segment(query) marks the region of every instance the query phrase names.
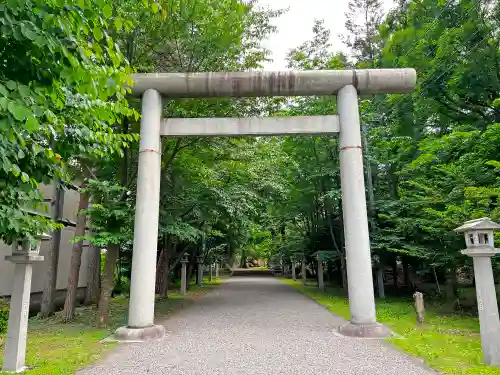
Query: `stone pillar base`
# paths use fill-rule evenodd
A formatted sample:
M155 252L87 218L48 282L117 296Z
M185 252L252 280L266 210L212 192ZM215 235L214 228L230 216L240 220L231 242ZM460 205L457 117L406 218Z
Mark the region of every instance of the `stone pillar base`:
M165 336L165 327L161 325L154 325L147 327L139 328L121 327L116 330L113 336L109 339L110 341L127 342L142 342L150 340L157 339L161 338Z
M338 328L338 333L344 336L350 337L361 338L381 339L386 338L392 336L392 332L388 328L383 325L378 323L370 324L356 324L349 322Z

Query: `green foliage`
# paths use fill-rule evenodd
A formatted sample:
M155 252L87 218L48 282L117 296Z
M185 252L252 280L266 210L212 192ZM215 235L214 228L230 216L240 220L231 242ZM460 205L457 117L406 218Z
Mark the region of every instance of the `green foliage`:
M1 64L0 77L0 158L2 167L0 171L0 238L7 242L20 237L29 237L53 228L53 223L36 215L30 215L21 208L43 210L43 198L38 189L38 183L47 183L54 178L68 179L68 167L74 167L86 159L105 156L113 152L121 152L130 136L115 136L112 126L124 117L138 114L128 108L125 98L126 92L124 85L128 82L130 71L120 51L110 36L114 24L109 22L109 10L104 1L80 1L77 5L53 0L41 2L25 0L13 0L0 5L0 25L2 32L0 39Z
M92 228L92 232L88 235L82 238L90 241L94 246L105 248L111 244L123 245L130 241L132 234L132 230L134 214L133 205L130 197L132 193L122 186L113 184L108 181L89 180L86 190L90 192L93 198L93 202L88 209L81 211L89 216ZM75 242L81 239L75 238Z
M7 329L8 322L9 308L9 304L3 300L1 298L0 300L0 334L2 334L6 333Z

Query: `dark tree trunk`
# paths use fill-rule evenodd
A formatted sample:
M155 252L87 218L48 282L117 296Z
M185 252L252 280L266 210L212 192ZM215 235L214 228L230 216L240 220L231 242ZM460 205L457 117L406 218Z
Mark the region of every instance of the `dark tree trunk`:
M45 280L42 297L40 316L45 318L51 315L55 312L54 299L57 281L57 276L62 229L53 231L49 250L45 256L45 262L47 266L45 273ZM59 185L59 181L55 180L52 201L52 220L57 221L61 219L63 214L64 200L64 189Z
M166 249L165 247L163 255L164 259L163 266L163 277L160 289L160 294L159 292L160 297L168 297L168 293L170 270L170 252L167 247ZM176 245L175 243L172 250L173 253L175 253Z
M399 274L398 270L397 257L394 257L393 260L392 269L393 277L394 289L396 294L400 293L399 292L399 285L398 278Z
M92 245L89 249L89 258L87 274L87 280L85 300L84 304L89 305L97 302L100 292L100 283L101 279L100 275L101 267L101 249L97 246Z
M74 312L76 304L76 294L77 292L83 247L82 241L79 241L73 244L72 251L69 274L68 279L67 290L64 307L63 316L65 321L71 321L74 317ZM85 235L86 223L87 218L85 214L81 213L80 211L88 208L89 201L90 197L88 192L82 192L81 191L75 230L75 237L80 237ZM86 178L79 188L85 189L87 185Z
M155 294L160 294L161 284L162 286L164 276L164 272L165 268L164 266L166 249L163 248L158 256L158 259L156 269Z
M403 266L404 278L405 286L410 289L411 289L411 281L412 283L411 276L411 271L410 266L407 260L408 259L403 259Z
M99 326L103 326L107 325L109 313L109 302L114 286L114 277L116 266L117 261L119 256L119 245L113 244L108 246L104 268L102 278L102 283L99 301L98 314L98 322Z

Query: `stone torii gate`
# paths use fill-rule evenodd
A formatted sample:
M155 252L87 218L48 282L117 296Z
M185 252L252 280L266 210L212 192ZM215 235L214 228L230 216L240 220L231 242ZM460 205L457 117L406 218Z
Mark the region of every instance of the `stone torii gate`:
M339 332L347 336L368 337L382 337L390 334L376 319L366 202L358 104L358 94L405 93L411 92L416 84L416 73L414 69L371 69L365 70L265 72L175 73L139 74L133 76L132 95L142 96L142 111L134 236L128 325L117 330L114 337L121 341L138 341L161 337L165 334L164 327L154 324L155 284L161 165L161 136L230 136L324 134L339 133L341 181L349 302L351 319L349 323L339 328ZM162 98L249 97L272 96L307 96L312 95L337 95L338 115L311 117L162 119Z

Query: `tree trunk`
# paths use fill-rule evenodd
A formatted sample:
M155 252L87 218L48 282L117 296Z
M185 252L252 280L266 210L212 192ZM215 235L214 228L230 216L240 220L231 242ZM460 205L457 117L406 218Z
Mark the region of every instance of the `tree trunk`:
M457 270L456 266L452 266L448 271L446 279L446 298L452 302L454 310L461 307L459 289L458 285Z
M170 252L167 247L166 249L165 247L164 252L163 278L162 283L160 289L160 297L168 297L168 293L170 270ZM176 243L174 243L172 251L172 253L175 253L176 245Z
M195 267L194 268L193 263L189 262L187 266L187 275L186 288L189 289L191 284L190 282L192 278L193 271ZM198 277L198 273L196 271L196 278Z
M42 297L40 316L45 318L51 315L55 312L54 299L56 289L60 244L61 242L62 228L53 232L50 245L49 250L45 256L45 262L47 266L45 273L45 280ZM61 219L63 215L64 199L64 189L59 185L59 181L55 180L52 201L52 220L56 222Z
M398 280L399 274L398 270L397 257L394 257L393 262L392 268L393 274L393 282L395 293L398 294L399 292L399 282Z
M156 275L155 288L155 292L156 294L160 294L161 284L162 286L164 274L163 276L163 274L165 269L164 264L164 258L165 248L163 248L157 258Z
M347 269L345 256L342 255L340 259L341 265L342 283L342 287L345 293L347 293L348 289L348 286Z
M81 240L73 244L72 251L66 296L63 315L65 321L73 320L76 301L76 296L79 279L79 275L81 263L81 258L83 249ZM81 191L74 237L80 237L85 235L86 223L87 216L79 211L89 208L88 207L90 197L88 192L82 192ZM82 189L86 188L87 184L86 180L84 180L80 187Z
M384 278L384 268L381 264L377 267L376 272L376 278L377 284L376 282L378 294L379 299L380 298L385 298Z
M432 267L433 274L435 281L436 287L436 291L439 296L441 295L441 291L438 277L437 275L435 266Z
M89 305L97 302L100 292L100 281L101 259L101 249L97 246L90 245L92 246L89 249L89 258L87 274L87 279L86 292L84 304Z
M99 326L104 326L108 323L109 309L109 302L114 285L114 277L116 266L117 261L119 254L119 245L113 244L109 245L106 254L106 259L102 279L101 293L100 293L98 313L98 322Z
M404 281L407 288L411 289L411 271L410 266L406 259L403 259L403 263Z

